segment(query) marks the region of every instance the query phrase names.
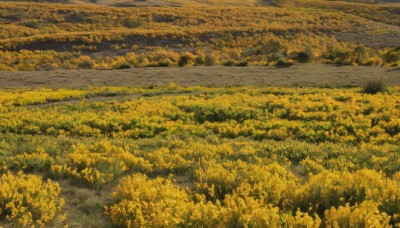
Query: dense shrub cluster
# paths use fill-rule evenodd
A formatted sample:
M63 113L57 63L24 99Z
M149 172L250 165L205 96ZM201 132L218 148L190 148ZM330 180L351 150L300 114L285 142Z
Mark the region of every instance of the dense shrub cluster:
M11 224L18 227L27 227L32 226L43 227L57 218L57 222L61 222L66 218L61 212L61 208L64 203L63 199L59 197L60 191L59 185L50 181L44 182L40 177L33 175L27 175L20 173L16 175L9 173L1 175L0 180L0 218L4 219Z
M332 227L351 226L382 227L400 225L400 159L398 155L400 138L399 108L400 101L399 88L395 87L374 95L365 93L360 88L346 89L257 87L210 88L206 87L185 88L172 84L166 87L136 88L112 87L92 87L81 89L50 90L46 89L0 91L0 196L0 217L5 226L61 226L75 201L70 194L85 190L85 197L92 193L96 199L103 197L108 200L95 201L95 209L85 206L83 216L97 216L104 219L107 226L115 225L124 227L151 226L190 227L196 226L231 227ZM61 105L41 106L54 95L53 102L102 96L133 95L144 97L127 101L79 102ZM68 205L62 210L63 201L59 194L64 195ZM73 217L66 224L77 224L79 220ZM178 94L182 92L194 92L192 96ZM65 192L61 192L60 186L53 181L60 181Z
M248 87L244 92L237 88L232 88L230 94L200 97L168 97L158 100L135 100L119 104L99 103L94 106L90 103L80 103L73 106L57 106L45 108L47 115L43 116L43 110L24 108L14 109L16 105L48 102L52 92L45 90L43 95L38 95L38 101L29 101L36 97L28 95L36 92L28 91L17 94L11 94L9 99L3 97L10 111L1 113L0 126L0 132L53 135L93 136L104 135L114 137L145 138L160 135L170 135L177 131L192 131L195 127L199 136L207 132L212 132L228 138L243 136L258 140L267 139L283 140L289 138L314 142L343 142L355 144L363 143L396 143L400 136L398 118L399 110L388 108L398 106L399 101L397 89L374 95L360 93L360 89L345 90L323 89L285 89L283 93L280 88L265 89ZM70 94L77 94L80 98L90 96L91 92L79 90L53 91L61 96L58 100L71 99ZM147 95L146 90L134 89L115 89L114 93L112 87L109 92L100 89L97 93L107 95L107 93L116 94L143 93ZM162 90L169 91L193 91L193 89L167 87L163 89L154 89L153 93L163 93ZM206 92L219 91L212 88L201 88ZM164 110L161 116L159 110Z
M88 55L83 55L79 52L32 51L4 52L0 51L0 69L7 71L30 70L39 70L46 71L58 69L127 69L135 67L165 67L202 65L209 66L219 65L228 66L269 65L275 65L280 67L289 66L296 62L300 63L319 62L331 64L357 65L374 66L397 66L400 59L397 49L387 49L381 50L379 54L375 54L371 55L369 50L363 46L357 46L352 49L339 47L330 46L318 56L315 56L312 50L308 48L306 51L289 51L281 48L269 50L271 46L260 45L255 48L251 47L247 48L242 51L238 50L230 51L227 53L215 52L205 53L200 49L190 52L177 52L167 49L158 48L135 54L133 51L121 56L107 57L95 57ZM20 61L17 59L24 59Z
M138 174L127 178L123 178L113 193L115 204L106 209L112 220L116 224L129 227L144 226L161 226L167 224L175 227L179 226L210 225L221 227L240 226L262 227L275 226L305 226L309 227L332 226L388 226L399 221L390 218L397 218L400 208L394 205L400 198L397 182L381 183L385 178L373 171L363 170L357 173L325 173L318 175L302 186L297 182L293 182L293 186L283 186L275 182L287 184L284 174L288 172L284 168L273 164L273 176L264 178L267 180L272 177L276 181L269 182L262 181L258 184L247 184L246 180L251 181L253 176L262 176L262 173L255 172L250 177L243 176L244 180L238 181L238 185L228 191L218 200L214 203L210 201L206 202L203 195L190 196L186 191L180 189L169 181L161 178L150 180L144 175ZM207 174L218 175L218 182L225 185L212 185L216 189L230 185L230 180L220 177L225 173L218 173L218 169ZM269 194L274 194L283 198L291 203L284 206L274 206L280 199L263 198ZM306 203L306 207L315 205L319 207L318 213L313 213L313 209L292 209L302 203ZM338 187L334 186L335 181L343 184ZM382 198L373 194L381 192ZM378 202L388 202L381 206ZM282 191L289 195L280 195ZM396 211L391 216L387 214ZM390 186L388 191L385 186ZM293 212L288 212L291 207ZM289 178L295 180L294 176ZM395 194L394 198L390 194ZM351 181L348 185L347 180ZM349 199L345 197L354 197Z

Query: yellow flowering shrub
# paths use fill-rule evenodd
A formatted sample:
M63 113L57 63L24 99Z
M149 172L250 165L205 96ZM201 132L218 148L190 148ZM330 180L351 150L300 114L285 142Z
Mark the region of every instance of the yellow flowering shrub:
M400 111L396 108L400 102L399 92L397 88L391 89L390 93L375 94L372 100L371 95L359 93L357 89L347 89L289 88L258 88L254 87L234 88L226 89L230 93L220 94L220 89L196 87L186 89L170 87L152 89L147 91L122 88L118 90L113 88L107 89L92 88L90 92L82 90L78 91L83 96L94 94L107 95L138 93L149 95L166 92L175 93L198 90L217 95L163 97L155 100L151 99L136 99L122 103L114 102L81 103L72 105L49 107L42 109L18 109L12 108L8 111L0 113L0 131L14 133L84 136L88 137L103 135L116 138L150 138L158 136L166 136L184 132L201 137L212 133L224 138L247 137L258 141L267 139L278 140L285 140L290 139L304 141L311 143L328 142L357 145L368 143L375 145L388 144L398 144L400 137L398 118ZM53 95L50 91L42 92L38 90L29 93L43 93L45 97ZM11 100L15 98L15 94L8 95ZM67 91L72 93L77 91Z
M162 178L150 179L145 175L141 174L135 174L135 175L123 178L118 186L114 189L113 196L115 204L106 208L106 213L109 214L114 224L128 227L149 226L156 227L160 226L175 227L272 227L286 226L289 227L296 226L319 227L321 221L317 215L314 218L306 213L297 212L295 216L290 213L284 213L279 207L275 207L269 204L265 204L262 199L257 199L251 196L252 186L246 183L240 186L231 194L227 194L223 201L207 202L204 195L196 195L194 200L184 191L180 189L169 181Z
M58 158L57 164L51 166L50 171L51 175L56 178L69 177L73 179L80 184L86 184L95 188L100 188L104 184L112 180L116 177L129 170L151 170L151 164L150 164L142 158L136 157L122 148L111 145L108 141L101 141L88 148L82 144L73 147L73 152L67 155L65 159L61 158Z
M346 204L345 206L341 206L337 208L332 207L330 210L325 211L325 225L330 228L337 227L389 227L390 217L385 213L381 213L378 208L379 204L374 202L369 201L365 201L360 204L357 204L353 206Z
M223 227L223 222L221 218L222 214L221 209L222 207L220 202L218 200L215 204L209 201L205 203L205 199L204 195L197 195L198 201L200 202L196 203L192 202L188 205L188 209L184 215L184 227Z
M396 216L399 214L400 190L398 183L373 170L362 169L353 173L347 172L332 172L326 171L314 176L297 191L296 200L293 202L304 211L311 210L323 215L324 211L333 207L343 206L347 204L353 205L360 204L366 200L369 200L378 203L379 210L388 214Z
M262 198L265 202L277 205L287 205L295 190L299 185L299 180L285 168L275 163L264 166L249 164L239 160L235 162L227 162L220 164L211 163L202 165L205 167L196 171L196 178L195 187L198 192L206 195L209 200L223 200L226 194L230 194L243 183L246 182L252 185L251 195L258 198Z
M0 164L0 174L2 174L8 172L8 168L4 161L1 163Z
M188 194L175 186L168 180L160 178L152 180L148 180L147 176L143 174L136 174L132 176L123 178L115 189L112 195L116 203L108 208L107 209L113 223L123 226L130 227L142 227L144 226L159 227L165 226L170 227L175 227L179 224L183 223L183 216L187 211L187 205L190 200Z
M302 168L301 173L306 176L310 176L318 174L326 170L325 169L322 165L321 165L314 161L310 159L306 159L302 161L301 160L300 164Z
M1 175L0 180L0 217L4 218L5 221L18 227L27 227L32 226L43 227L56 219L60 222L64 220L65 216L61 213L64 200L59 197L60 191L61 190L58 184L54 183L49 180L45 182L40 177L33 175L27 175L20 173L14 175L10 173Z
M153 165L153 167L151 171L157 173L181 173L190 168L191 162L186 160L178 154L177 153L173 153L167 148L161 148L161 149L151 152L147 153L144 158Z
M1 91L0 94L1 95L0 102L3 105L13 105L17 106L30 105L40 104L50 102L54 102L67 100L80 99L84 98L86 93L84 90L64 89L20 89L12 92L10 91Z
M285 227L310 227L314 228L321 227L322 224L322 220L319 216L315 214L312 216L310 215L306 212L296 211L293 215L288 215L286 214L282 216L282 217L285 222Z
M53 162L54 159L51 157L46 153L45 152L43 148L37 148L35 152L33 153L25 153L14 156L9 157L6 161L7 166L11 169L19 171L19 170L32 171L43 171L48 170Z
M278 227L281 221L280 220L279 207L273 207L270 205L264 205L258 201L253 198L249 196L251 189L250 185L245 184L240 186L232 195L227 195L224 201L224 206L221 210L221 214L222 224L229 227Z
M312 88L244 87L219 88L197 87L183 88L173 83L165 87L137 88L115 87L91 87L78 90L54 91L50 89L12 90L1 92L0 105L0 173L5 174L0 185L10 182L16 187L25 184L38 185L37 189L45 189L52 185L26 173L57 179L66 185L66 199L70 200L77 196L68 194L68 184L74 189L85 188L83 194L98 193L107 200L107 191L120 181L114 190L113 199L104 203L84 201L82 217L103 216L102 211L92 210L100 204L107 206L107 225L163 227L328 227L365 226L375 227L400 224L400 158L398 154L400 134L398 126L400 99L398 87L389 88L388 92L372 95L360 93L360 88L342 89ZM27 206L20 206L18 212L6 211L7 203L2 206L0 218L13 226L22 226L30 215L34 226L40 226L36 214L25 213ZM25 106L37 102L51 102L51 95L60 100L129 95L139 99L97 102L85 101L53 105ZM52 219L42 218L48 226L57 226L54 215ZM26 172L14 176L8 172ZM21 106L13 104L18 99ZM43 198L44 205L51 204Z

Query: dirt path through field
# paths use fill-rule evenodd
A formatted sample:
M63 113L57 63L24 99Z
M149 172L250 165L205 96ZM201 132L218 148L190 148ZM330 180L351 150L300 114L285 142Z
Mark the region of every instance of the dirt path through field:
M173 82L183 86L193 86L197 85L212 86L261 85L302 86L358 86L363 85L366 81L374 79L383 79L385 83L392 86L396 85L400 85L400 70L396 68L366 67L340 66L317 64L300 64L287 68L283 68L256 66L248 67L226 67L218 66L214 67L156 68L143 68L124 70L112 70L107 71L97 70L81 70L38 72L0 72L0 88L34 88L43 87L56 88L67 87L72 88L88 86L140 86L163 85Z

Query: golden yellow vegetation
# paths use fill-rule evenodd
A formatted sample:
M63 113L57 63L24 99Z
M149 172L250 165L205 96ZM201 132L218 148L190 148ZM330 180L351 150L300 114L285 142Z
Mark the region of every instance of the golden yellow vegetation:
M61 190L58 184L54 183L49 180L44 182L41 177L19 173L15 175L9 173L1 175L0 179L0 216L10 223L17 227L43 227L57 217L57 222L62 222L66 217L61 212L61 208L65 202L59 195Z
M294 5L301 7L323 9L332 9L358 16L387 24L390 24L400 26L400 14L398 13L399 7L398 5L390 5L378 4L374 5L368 4L355 4L346 2L336 1L323 1L305 0L300 1L293 1ZM365 0L363 0L353 0L356 2L358 1L361 2ZM370 2L373 0L366 0L364 2Z
M42 226L56 224L76 224L80 222L67 217L70 207L62 209L63 201L59 195L63 191L55 181L63 183L66 205L75 201L67 193L69 188L85 188L107 199L99 202L101 210L85 209L85 213L98 213L107 219L100 226L116 225L126 227L149 226L192 227L196 226L217 227L236 226L268 227L302 227L383 227L400 225L400 157L397 153L400 148L400 91L397 86L373 95L362 93L360 88L345 89L311 88L248 87L217 88L197 87L185 88L171 84L170 86L149 88L95 87L83 89L49 90L45 89L19 90L17 97L9 90L1 91L5 98L1 105L0 124L0 171L3 175L0 184L0 215L6 225L24 226L29 225ZM138 98L121 102L115 100L96 102L90 100L93 94L108 96L136 94ZM81 101L46 105L40 103L53 94L59 97L59 102L68 99L71 94L79 94ZM31 97L38 97L37 105L32 105ZM180 95L181 92L193 92L192 95Z
M0 26L0 70L43 70L66 69L120 69L134 67L200 65L207 64L204 59L211 56L213 64L245 66L249 64L258 65L273 65L279 61L316 62L361 65L397 65L400 59L397 40L386 39L378 44L355 39L347 42L339 41L345 37L357 32L360 37L380 35L370 32L389 34L398 31L388 26L382 26L369 20L387 22L397 20L397 7L390 9L383 7L356 7L349 4L343 5L345 13L341 12L342 7L323 2L316 6L304 1L300 8L288 7L284 8L264 7L196 7L174 8L163 7L137 8L112 8L108 7L29 3L6 3L0 4L1 21ZM360 43L366 45L361 51L356 46ZM182 58L188 59L182 63Z

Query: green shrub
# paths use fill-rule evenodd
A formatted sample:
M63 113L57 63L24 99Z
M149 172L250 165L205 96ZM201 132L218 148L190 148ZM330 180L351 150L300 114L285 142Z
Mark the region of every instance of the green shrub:
M296 61L300 63L307 63L311 62L312 56L308 53L304 51L299 51L301 52L296 53L295 58Z
M258 4L262 5L273 6L280 6L282 5L284 1L282 0L258 0L258 2L257 0Z
M234 65L236 66L245 67L243 66L248 66L248 61L242 61L238 62Z
M365 46L361 45L358 45L354 50L353 56L353 60L356 64L361 65L362 65L369 59L369 55L367 50Z
M217 61L215 56L212 54L206 54L204 60L204 65L207 66L212 66L217 65Z
M193 57L187 54L184 54L179 57L178 65L181 67L187 66L188 65L192 65L194 64L194 60Z
M141 26L141 21L137 20L132 20L126 19L128 20L125 20L123 24L125 26L123 27L132 28L136 28Z
M234 66L235 64L236 63L232 60L229 60L225 61L221 64L224 66Z
M276 53L280 51L282 47L282 45L280 41L273 39L271 39L269 40L263 44L257 47L256 55L257 54L263 54L267 55L272 53Z
M239 61L231 60L232 59L225 61L221 64L224 66L239 66L243 67L244 66L248 66L248 61L244 60L246 61Z
M257 50L253 47L250 47L246 49L241 53L241 56L245 57L252 56L256 55Z
M132 65L127 62L124 62L120 63L113 67L115 69L128 69L132 68Z
M203 55L199 55L195 57L194 61L195 65L203 65L204 63L204 56Z
M375 94L379 92L385 92L387 90L386 86L383 81L382 79L380 80L373 80L366 82L366 83L363 87L363 93L371 94Z
M36 21L29 21L22 23L22 25L27 27L35 29L39 29L40 27L40 23L39 23Z
M385 62L389 63L393 63L399 61L400 61L400 46L390 49L388 49L382 52L382 57Z
M288 67L293 65L293 62L289 61L288 61L285 59L282 58L280 59L277 61L276 60L275 66L280 67Z
M330 60L329 63L351 65L353 61L353 54L352 50L344 49L340 49L336 47L330 45L324 53L322 53L321 58L325 60Z

